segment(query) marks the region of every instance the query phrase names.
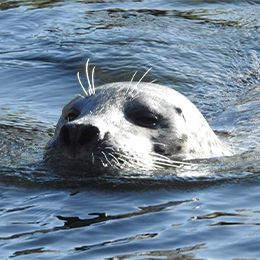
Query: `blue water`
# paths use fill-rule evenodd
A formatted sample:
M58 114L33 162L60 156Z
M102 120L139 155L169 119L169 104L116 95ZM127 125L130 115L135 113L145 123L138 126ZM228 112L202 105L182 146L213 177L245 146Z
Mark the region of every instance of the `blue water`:
M260 259L260 230L259 181L260 101L260 33L260 3L253 1L78 1L7 1L0 1L0 225L0 259L158 259ZM79 71L83 77L86 59L90 59L90 67L96 66L95 81L96 86L109 82L130 80L137 69L139 79L148 68L153 68L144 80L149 81L157 79L157 83L176 89L188 97L194 102L214 128L234 150L234 157L199 161L197 165L184 167L177 171L171 170L149 173L143 172L113 175L84 174L84 170L53 168L43 163L44 147L53 134L55 125L64 105L82 91L75 75Z

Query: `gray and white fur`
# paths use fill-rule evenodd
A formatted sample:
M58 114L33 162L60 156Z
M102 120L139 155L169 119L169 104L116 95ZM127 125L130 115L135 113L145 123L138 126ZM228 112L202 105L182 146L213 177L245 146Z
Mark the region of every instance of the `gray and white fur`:
M89 88L85 90L78 73L78 78L83 91L83 95L79 95L66 105L63 109L62 114L56 127L55 135L48 145L48 150L55 150L67 160L77 161L99 166L119 168L158 169L165 167L176 167L185 164L185 160L203 158L226 156L231 155L230 151L224 146L194 104L181 94L173 89L154 83L145 83L141 82L149 70L143 76L138 82L134 82L134 75L130 82L117 82L103 85L97 88L94 87L94 68L90 81L88 70L88 63L87 61L86 72Z

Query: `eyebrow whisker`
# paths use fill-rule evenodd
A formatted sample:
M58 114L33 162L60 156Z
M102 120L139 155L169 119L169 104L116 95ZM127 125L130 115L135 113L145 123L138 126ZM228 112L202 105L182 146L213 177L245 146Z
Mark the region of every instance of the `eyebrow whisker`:
M88 83L89 91L89 96L91 96L93 94L92 89L92 88L89 77L88 68L89 62L89 58L86 63L86 75Z
M85 95L88 96L89 96L89 94L84 87L81 81L79 74L79 72L77 72L77 77L81 87L82 88Z

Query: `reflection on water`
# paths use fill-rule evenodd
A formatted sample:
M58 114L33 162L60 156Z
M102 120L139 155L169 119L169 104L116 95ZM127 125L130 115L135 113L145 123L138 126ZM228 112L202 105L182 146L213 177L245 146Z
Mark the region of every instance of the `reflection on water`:
M163 250L159 251L143 252L138 253L134 254L129 254L117 256L118 259L133 259L136 257L142 257L144 259L148 257L150 257L153 259L161 259L163 256L163 259L181 259L186 260L199 259L197 258L196 258L195 254L191 253L190 252L205 248L205 244L197 244L197 245L181 248L176 249L178 250ZM109 260L115 258L106 258Z
M259 24L259 3L255 1L173 1L28 1L5 1L0 3L0 79L0 248L0 259L160 259L257 259L259 255L259 132ZM235 155L231 157L196 161L179 169L148 172L140 171L114 171L91 169L83 165L73 165L60 162L55 165L43 161L45 146L52 135L63 106L81 91L76 76L77 71L84 73L85 62L89 57L91 68L96 65L95 80L96 85L116 81L130 80L137 69L141 76L148 68L153 67L146 79L176 89L190 98L198 107L225 141L232 145Z

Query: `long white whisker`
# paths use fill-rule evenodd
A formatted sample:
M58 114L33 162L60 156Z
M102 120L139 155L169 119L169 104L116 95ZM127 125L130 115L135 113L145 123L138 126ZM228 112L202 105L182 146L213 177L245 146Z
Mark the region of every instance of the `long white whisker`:
M143 164L141 160L140 162L140 158L132 157L124 154L120 154L116 152L114 153L118 155L119 155L119 159L124 159L124 158L128 160L126 161L124 160L125 164L126 163L133 168L136 167L134 166L140 167L147 170L151 169L151 167L150 167L144 163Z
M94 81L94 77L95 67L93 67L92 72L92 89L94 96L95 94L95 90Z
M148 86L157 81L157 79L153 80L146 85L140 90L139 90L135 96L133 96L132 100L131 98L132 101L137 98L140 93L143 92L144 88L148 87Z
M153 156L159 157L168 161L172 160L168 158L168 157L158 153L154 152L150 152L149 154L151 154Z
M135 90L143 79L149 72L152 68L152 67L148 69L137 83L133 89L132 92L133 94Z
M164 162L172 164L176 164L189 165L194 165L196 164L187 162L183 161L180 161L172 160L167 157L157 153L151 152L149 153L153 156L155 156L155 158L154 159L159 162Z
M134 78L136 75L138 71L136 71L133 75L129 84L129 89L131 85L134 79Z
M152 156L154 160L154 165L157 166L164 166L176 168L179 168L184 164L180 161L174 161L165 156L162 155L157 153L151 152L148 154L152 155Z
M101 162L103 167L107 167L107 165L105 164L101 158L100 159Z
M83 85L80 79L79 73L78 71L77 76L78 80L82 89L83 89L83 93L84 92L86 96L90 96L89 95Z
M109 164L112 168L113 167L111 163L108 159L106 155L102 150L101 152L104 156L106 160Z
M113 153L115 150L112 146L108 146L103 149L107 150L111 150ZM102 141L102 143L100 144L102 144L106 141Z
M86 75L88 83L89 91L89 95L90 97L93 93L92 92L92 88L89 77L88 69L89 59L88 59L86 63Z
M112 157L116 162L119 166L120 164L118 160L113 154L109 153L107 154Z
M182 162L177 161L173 161L162 155L160 156L165 157L165 158L156 158L155 159L151 166L145 165L146 164L141 161L140 162L140 158L135 158L125 155L121 155L121 158L124 158L128 160L127 163L132 167L136 166L141 167L145 170L157 169L159 170L164 168L165 167L179 168L183 166ZM167 159L168 160L164 159L167 158Z
M154 166L157 167L157 166L161 167L159 166L164 167L162 166L167 167L178 168L182 167L181 163L180 165L173 164L162 162L155 162Z
M126 92L125 95L126 97L128 95L129 91L135 76L136 76L137 72L137 70L133 75L130 82Z

